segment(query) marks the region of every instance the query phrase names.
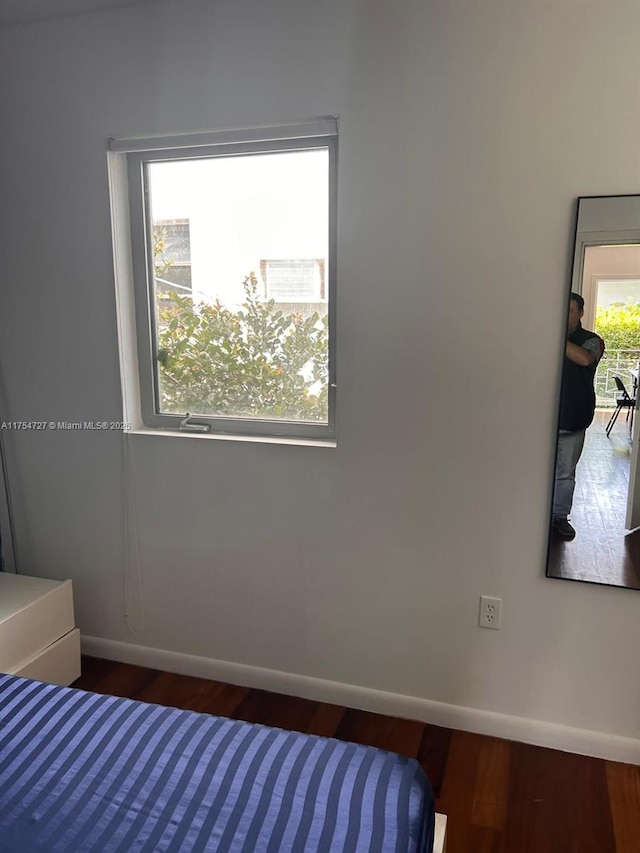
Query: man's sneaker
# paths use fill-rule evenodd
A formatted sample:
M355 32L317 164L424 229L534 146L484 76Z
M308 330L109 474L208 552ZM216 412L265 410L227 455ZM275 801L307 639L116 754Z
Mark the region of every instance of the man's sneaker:
M561 538L566 540L570 540L574 539L576 535L576 531L566 518L557 517L552 520L552 527L555 533Z

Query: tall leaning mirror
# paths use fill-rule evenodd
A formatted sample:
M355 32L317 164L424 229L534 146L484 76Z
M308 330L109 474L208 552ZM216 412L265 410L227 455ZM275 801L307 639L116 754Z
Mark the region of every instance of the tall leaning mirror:
M640 426L637 408L640 361L640 195L582 197L578 199L571 288L567 309L567 335L562 358L556 459L547 566L547 577L640 589L640 467L638 460Z

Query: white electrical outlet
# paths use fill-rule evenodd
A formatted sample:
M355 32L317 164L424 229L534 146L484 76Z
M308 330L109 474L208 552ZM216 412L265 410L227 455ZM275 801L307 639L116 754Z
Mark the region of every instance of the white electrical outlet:
M501 620L502 608L502 599L488 596L480 596L479 622L479 626L484 628L499 629Z

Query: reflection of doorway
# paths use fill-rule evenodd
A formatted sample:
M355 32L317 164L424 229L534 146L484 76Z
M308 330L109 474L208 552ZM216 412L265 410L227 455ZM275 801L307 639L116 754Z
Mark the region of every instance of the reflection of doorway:
M640 244L585 245L582 276L582 294L585 300L584 326L597 332L605 341L606 350L596 375L596 396L598 411L612 411L618 392L615 380L617 376L632 394L637 386L640 357ZM631 529L640 525L640 489L635 489L638 478L638 428L627 434L616 425L617 434L611 436L611 453L620 453L620 448L614 445L622 439L627 441L631 464L626 489L626 511L620 527ZM618 507L619 501L613 503Z

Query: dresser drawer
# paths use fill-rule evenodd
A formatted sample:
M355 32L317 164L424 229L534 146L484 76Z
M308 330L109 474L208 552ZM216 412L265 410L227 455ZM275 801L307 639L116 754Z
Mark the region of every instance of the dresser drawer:
M71 580L57 581L7 573L0 573L0 671L12 673L25 662L33 658L73 630L75 626L74 617L72 584Z
M80 633L79 629L74 629L42 651L13 670L10 674L63 686L67 686L80 677L81 672L80 653Z

